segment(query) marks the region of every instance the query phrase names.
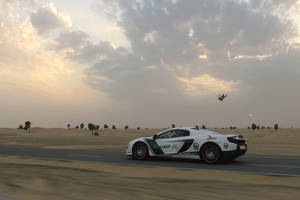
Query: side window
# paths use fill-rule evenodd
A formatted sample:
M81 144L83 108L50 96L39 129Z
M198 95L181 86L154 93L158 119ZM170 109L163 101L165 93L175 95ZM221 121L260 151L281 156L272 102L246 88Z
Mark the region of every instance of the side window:
M190 135L189 131L185 130L175 130L176 134L175 138L176 137L183 137L190 136Z
M164 139L178 137L183 137L188 136L190 135L189 131L185 130L170 130L166 132L165 132L158 136L158 139Z
M176 136L176 132L174 130L170 130L170 131L165 132L159 135L158 138L159 139L163 139L172 138Z

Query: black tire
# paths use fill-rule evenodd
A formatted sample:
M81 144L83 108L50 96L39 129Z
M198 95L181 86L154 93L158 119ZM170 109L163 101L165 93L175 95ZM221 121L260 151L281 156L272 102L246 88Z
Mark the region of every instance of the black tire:
M200 157L204 162L210 164L214 164L220 161L221 159L222 154L220 149L219 146L213 143L209 143L207 144L206 144L201 148Z
M141 142L137 142L139 143L134 144L133 149L133 157L138 160L144 160L148 158L149 157L147 145Z

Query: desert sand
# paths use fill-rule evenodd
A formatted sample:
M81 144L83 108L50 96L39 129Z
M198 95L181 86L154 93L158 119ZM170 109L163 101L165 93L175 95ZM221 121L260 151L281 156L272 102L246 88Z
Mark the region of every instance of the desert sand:
M124 149L130 140L138 137L151 136L162 130L160 129L147 129L137 130L133 129L125 130L118 130L104 129L97 131L100 136L93 136L89 130L71 129L54 129L32 128L30 134L23 130L9 129L0 129L0 144L23 145L39 146L45 148L55 148L78 149ZM287 155L300 156L300 129L291 129L281 129L277 130L269 129L254 130L242 129L237 129L233 130L227 129L215 129L213 130L222 133L227 133L242 134L247 139L248 145L248 150L247 154L274 155Z
M179 199L243 199L247 200L254 199L270 199L274 200L291 199L295 199L300 196L300 177L279 177L216 171L198 170L185 170L166 168L154 168L136 167L80 162L65 162L45 160L39 160L10 157L0 157L1 162L0 169L0 191L2 197L24 200L30 200L35 199L44 200L57 199L55 200L87 199L91 200L96 199L123 200L140 199L152 200Z
M0 156L0 197L22 200L29 200L36 199L41 200L102 199L106 200L133 199L160 200L167 199L226 199L230 200L239 199L268 199L277 200L297 199L300 195L300 177L288 177L270 176L206 170L187 170L166 168L126 166L98 163L76 162L67 162ZM159 129L135 130L98 130L99 136L93 136L89 130L67 129L51 129L33 128L30 134L23 130L9 129L0 129L0 145L27 145L45 148L92 149L124 149L128 142L133 138L152 135L160 131ZM300 129L258 130L254 131L245 129L229 130L218 129L217 132L242 134L247 138L249 149L248 154L279 155L300 155Z

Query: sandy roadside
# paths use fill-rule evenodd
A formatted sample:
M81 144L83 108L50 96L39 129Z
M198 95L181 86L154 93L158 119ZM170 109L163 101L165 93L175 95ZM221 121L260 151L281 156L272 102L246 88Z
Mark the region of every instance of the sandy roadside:
M0 196L8 198L27 200L38 199L44 200L53 199L146 199L152 200L159 199L253 199L295 199L300 196L300 177L279 177L216 171L198 170L184 170L169 168L151 168L92 163L80 162L67 162L9 157L0 157Z
M136 130L132 129L128 130L115 130L107 129L98 131L101 136L92 136L90 131L86 130L70 129L52 129L34 128L29 135L24 130L8 129L0 129L0 144L20 145L37 146L51 149L55 148L68 149L113 149L124 150L129 141L138 137L151 136L162 130L159 129L148 129ZM247 154L274 155L287 155L300 156L300 129L290 129L268 130L270 129L258 130L238 129L234 130L224 129L217 129L216 132L240 134L244 135L248 143L248 150Z

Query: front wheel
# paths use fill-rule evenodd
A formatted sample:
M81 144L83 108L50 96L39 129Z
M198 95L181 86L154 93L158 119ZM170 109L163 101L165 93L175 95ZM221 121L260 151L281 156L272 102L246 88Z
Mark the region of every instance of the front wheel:
M148 158L148 150L147 146L143 143L141 142L136 143L133 147L133 157L138 160L144 160Z
M210 143L208 144L207 144L202 148L200 153L200 157L205 163L212 164L216 163L220 160L221 156L221 151L219 147L216 144Z

